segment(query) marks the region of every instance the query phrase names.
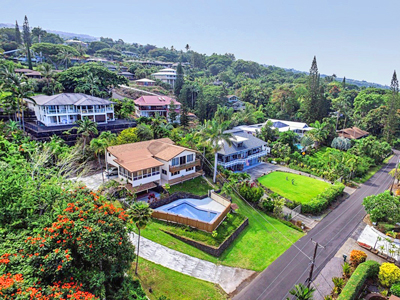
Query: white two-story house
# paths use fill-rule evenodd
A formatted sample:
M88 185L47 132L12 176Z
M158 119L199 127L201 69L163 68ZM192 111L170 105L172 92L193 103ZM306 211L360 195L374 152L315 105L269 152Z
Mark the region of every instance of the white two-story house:
M32 97L33 101L26 99L29 109L34 110L37 121L45 126L51 126L70 125L85 117L100 124L104 124L115 120L113 102L108 100L80 93L61 93L63 94L51 95L53 96L40 95Z
M242 171L261 162L261 158L267 156L270 152L270 148L265 141L257 138L250 133L245 132L239 129L237 130L233 130L225 131L232 134L231 142L232 144L231 146L225 141L221 143L221 148L218 152L218 165L230 170L235 171Z
M166 118L169 122L173 122L170 118L171 106L172 101L175 107L175 111L178 117L173 121L180 124L181 107L181 103L172 98L165 96L142 96L134 101L135 105L135 112L138 117L144 116L145 117L150 117L154 118L160 116Z
M107 147L106 159L107 167L117 167L120 181L126 184L127 188L137 193L146 191L159 185L163 185L167 184L173 185L202 175L201 170L196 170L196 167L200 166L200 159L196 158L196 151L187 148L174 145L173 141L168 138L133 143L122 145Z
M177 75L176 70L175 70L171 68L167 68L163 69L158 72L152 74L153 77L162 81L169 84L174 88L175 83L177 78Z

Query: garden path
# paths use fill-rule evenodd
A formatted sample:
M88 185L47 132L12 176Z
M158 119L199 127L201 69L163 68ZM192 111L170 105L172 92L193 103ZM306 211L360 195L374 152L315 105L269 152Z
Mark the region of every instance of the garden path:
M193 277L220 285L223 290L228 294L234 292L239 285L254 274L255 274L255 271L219 265L187 255L156 243L141 236L140 241L140 251L139 256L143 258L173 270ZM138 235L131 232L130 237L131 242L136 246L137 244Z
M283 214L288 215L292 215L293 217L291 218L295 221L301 221L307 228L311 229L315 227L318 223L315 219L309 218L304 215L300 214L295 212L289 208L285 206L283 208Z

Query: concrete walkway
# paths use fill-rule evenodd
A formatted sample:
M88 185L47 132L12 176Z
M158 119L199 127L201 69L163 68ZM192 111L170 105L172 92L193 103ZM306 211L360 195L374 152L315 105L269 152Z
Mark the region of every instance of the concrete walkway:
M371 226L367 225L362 232L357 241L365 244L375 248L381 252L398 260L400 259L400 256L397 254L399 250L400 246L400 242L398 239L394 239L384 234ZM389 250L394 250L391 254ZM387 241L391 241L391 244Z
M307 228L311 229L315 227L318 223L317 221L311 218L306 217L306 216L293 211L293 210L285 206L283 208L283 214L292 216L292 220L302 222Z
M173 270L193 277L220 285L223 290L228 294L233 293L240 284L254 274L254 271L243 269L219 265L187 255L156 243L145 238L141 237L140 240L140 251L139 256L143 258ZM130 238L131 241L136 247L138 235L131 233Z

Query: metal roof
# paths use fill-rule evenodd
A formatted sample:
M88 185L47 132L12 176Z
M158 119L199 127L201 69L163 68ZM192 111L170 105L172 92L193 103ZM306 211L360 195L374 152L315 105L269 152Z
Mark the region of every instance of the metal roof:
M81 93L64 93L50 96L44 95L40 95L32 97L35 101L37 105L108 105L114 103L108 100L88 95Z
M267 142L255 137L251 134L249 134L241 130L229 130L224 132L229 133L231 133L233 138L237 141L235 143L234 139L231 146L229 146L226 141L221 142L221 150L218 151L219 154L227 155L247 150L254 148L263 146L267 146ZM238 147L238 143L242 143L242 147Z

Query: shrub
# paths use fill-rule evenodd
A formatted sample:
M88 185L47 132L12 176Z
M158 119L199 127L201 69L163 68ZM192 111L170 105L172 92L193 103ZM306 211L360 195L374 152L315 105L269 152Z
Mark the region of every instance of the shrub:
M361 263L365 262L367 257L367 255L365 252L358 250L352 250L350 254L350 261L353 266L356 267Z
M347 278L349 277L351 273L351 269L350 264L349 264L346 262L345 262L342 267L343 271L343 275Z
M343 278L338 277L334 277L333 276L332 281L334 284L334 293L338 294L339 295L342 291L345 284L345 282Z
M323 192L312 199L309 202L302 204L302 212L305 213L316 214L320 213L324 210L342 194L345 187L342 183L336 182L335 184L331 186Z
M261 204L263 209L267 212L273 212L274 206L274 201L272 199L268 198L265 199L264 198Z
M353 300L357 297L367 278L371 278L377 275L379 271L379 263L372 261L367 261L360 264L356 269L348 281L346 285L337 299L338 300Z
M397 284L393 284L390 289L390 292L394 295L398 297L400 297L400 283L395 283Z
M389 287L395 283L399 282L400 280L400 270L395 264L391 263L383 263L380 268L379 271L379 280L382 286Z
M239 190L240 195L246 199L248 201L255 203L257 203L263 195L264 194L264 190L263 188L258 186L254 183L250 183L248 181L241 183Z

